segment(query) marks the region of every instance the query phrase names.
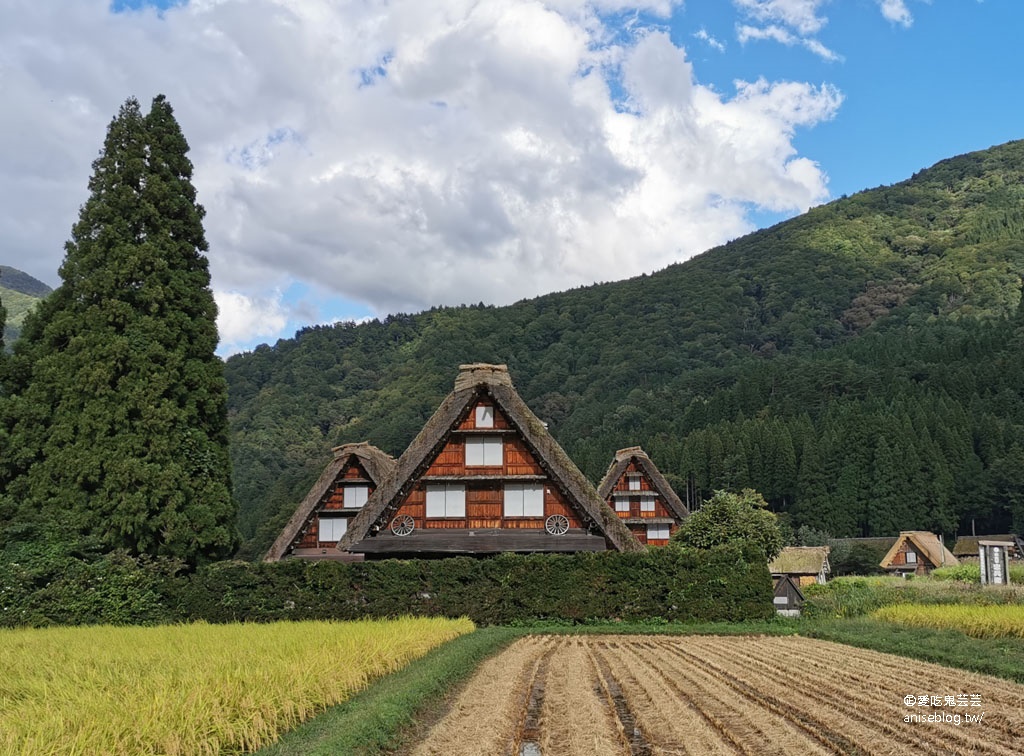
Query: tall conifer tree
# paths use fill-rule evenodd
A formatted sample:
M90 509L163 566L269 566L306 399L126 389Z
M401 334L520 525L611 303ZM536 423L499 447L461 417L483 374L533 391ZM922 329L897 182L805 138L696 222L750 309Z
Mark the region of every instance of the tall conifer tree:
M8 504L17 506L16 522L44 539L87 543L104 550L122 548L132 553L174 556L193 563L229 555L237 543L227 448L226 385L216 350L216 308L210 287L201 205L197 205L187 144L165 98L161 94L144 117L135 98L127 101L113 120L89 184L90 194L72 231L61 270L62 284L28 321L9 375L8 390L16 396L6 420L17 453L3 464Z

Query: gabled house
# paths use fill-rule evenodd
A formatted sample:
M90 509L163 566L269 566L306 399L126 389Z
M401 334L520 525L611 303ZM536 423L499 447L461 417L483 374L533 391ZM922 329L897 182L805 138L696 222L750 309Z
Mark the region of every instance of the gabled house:
M399 459L395 471L370 497L365 507L350 524L337 549L372 558L395 557L433 557L466 554L599 551L604 550L633 551L642 548L516 392L505 365L473 364L461 366L453 389Z
M598 494L626 525L640 543L650 545L667 545L669 539L690 512L654 463L641 447L635 446L618 450L598 488Z
M777 613L782 616L798 617L805 599L797 579L788 575L784 575L775 580L773 602Z
M782 577L790 577L800 587L813 584L825 584L831 571L828 557L831 549L827 546L818 547L785 547L769 564L769 571L777 584Z
M394 458L367 442L342 445L333 449L334 455L265 556L264 561L274 562L289 557L312 559L339 559L343 557L335 548L352 519L361 511L378 484L393 472L396 462Z
M881 561L880 566L888 572L899 575L911 574L924 575L937 567L957 565L959 561L934 533L923 531L903 531Z
M1012 534L993 534L995 535L971 536L962 536L958 537L953 549L953 554L959 559L975 559L979 557L979 541L992 541L1005 542L1008 555L1012 559L1024 559L1024 541L1019 536Z

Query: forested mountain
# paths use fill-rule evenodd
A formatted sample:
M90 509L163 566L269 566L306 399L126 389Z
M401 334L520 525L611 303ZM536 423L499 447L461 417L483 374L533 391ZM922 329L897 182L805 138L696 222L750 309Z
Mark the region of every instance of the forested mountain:
M20 333L20 328L25 316L36 303L52 291L46 284L15 268L0 264L0 302L6 311L6 323L3 334L3 341L9 347Z
M227 361L235 486L246 557L258 557L272 540L338 443L365 439L398 456L450 388L459 362L507 362L518 390L585 472L597 481L618 448L640 443L691 503L719 487L755 487L796 525L811 524L837 536L891 534L902 528L933 528L947 533L975 522L979 532L1024 528L1024 328L1020 311L1024 251L1024 141L943 161L902 183L844 198L651 275L544 296L505 307L444 308L367 323L314 328Z

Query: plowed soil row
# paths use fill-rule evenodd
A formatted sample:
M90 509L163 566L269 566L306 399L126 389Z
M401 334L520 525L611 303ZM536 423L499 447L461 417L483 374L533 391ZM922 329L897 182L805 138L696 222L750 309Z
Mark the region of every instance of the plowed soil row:
M633 636L532 636L519 641L481 667L447 713L415 750L414 754L544 756L720 754L994 754L1008 756L1024 752L1024 686L977 674L827 642L797 637ZM906 695L963 695L981 695L981 707L910 707L903 702ZM950 721L905 721L906 715L959 715L960 725ZM985 715L981 721L967 722L966 715Z

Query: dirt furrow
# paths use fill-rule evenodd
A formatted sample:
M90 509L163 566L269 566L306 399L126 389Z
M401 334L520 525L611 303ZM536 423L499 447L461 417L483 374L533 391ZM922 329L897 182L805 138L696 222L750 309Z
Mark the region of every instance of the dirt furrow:
M623 741L615 720L614 711L604 696L603 687L587 649L587 641L576 638L563 638L550 659L548 678L541 715L540 753L550 756L623 756L631 752Z
M795 639L772 638L747 651L748 657L772 668L785 667L791 675L816 686L830 685L835 701L845 700L849 689L859 690L869 698L863 704L865 718L876 720L881 712L911 729L917 725L902 723L902 717L916 710L903 705L903 696L908 693L952 695L968 691L983 693L983 707L939 707L923 712L971 714L986 712L985 731L991 752L1013 755L1021 752L1013 743L1024 736L1024 699L1020 694L1024 688L995 678L982 676L918 662L903 665L873 664L871 656L862 656L852 662L836 657L846 649L829 643L823 647L817 643L803 648L792 643ZM951 731L941 733L944 740L952 740L968 751L978 746L977 733L954 726ZM917 678L916 673L923 665L930 668L925 677L932 680L931 687Z
M754 687L760 695L769 696L773 690L785 690L786 705L796 705L812 719L821 722L823 729L829 723L845 723L841 728L845 732L858 732L857 741L865 751L872 750L871 743L878 742L878 734L885 734L885 742L900 743L903 747L913 745L929 753L977 753L980 746L987 753L1013 756L1019 752L996 741L980 744L977 732L957 727L926 727L905 723L902 698L894 702L892 684L881 691L839 679L837 664L832 665L831 674L807 675L801 671L801 658L785 661L771 657L758 659L758 650L766 646L760 639L736 639L722 644L697 643L690 651L679 649L674 651L709 665L718 674L728 678L733 670L734 659L743 658L742 681ZM803 690L815 691L812 696Z
M597 666L599 686L594 690L601 690L614 709L619 725L619 729L622 737L629 749L630 756L650 756L651 750L645 734L636 721L636 717L625 697L615 675L605 659L593 655L592 662Z
M636 676L631 665L624 660L619 649L595 646L591 650L614 667L624 695L632 702L639 723L648 738L655 756L730 756L744 752L737 743L689 699L660 676L647 674Z
M623 647L630 664L641 667L672 682L677 691L686 692L691 701L722 729L745 753L764 754L821 754L834 753L808 734L799 724L785 717L774 716L765 711L763 704L755 698L737 694L736 690L725 681L706 671L702 666L666 653L671 647L667 645L656 650L657 655L637 644Z
M549 637L531 636L515 642L503 652L483 663L453 703L448 712L430 731L424 741L411 751L418 756L441 754L448 756L478 756L482 754L515 754L528 692L539 662L547 652L555 647L555 640Z

